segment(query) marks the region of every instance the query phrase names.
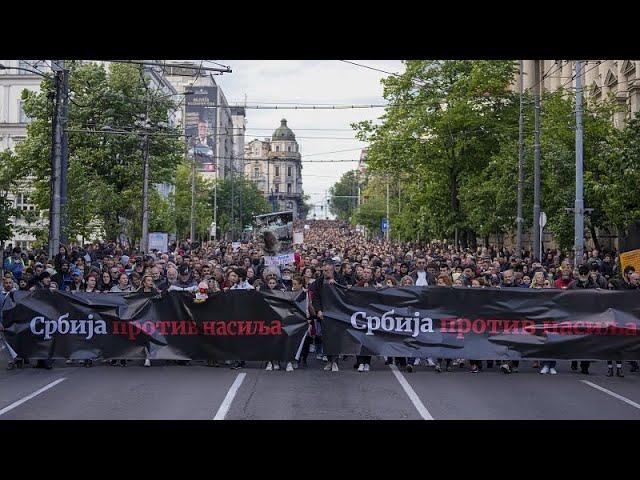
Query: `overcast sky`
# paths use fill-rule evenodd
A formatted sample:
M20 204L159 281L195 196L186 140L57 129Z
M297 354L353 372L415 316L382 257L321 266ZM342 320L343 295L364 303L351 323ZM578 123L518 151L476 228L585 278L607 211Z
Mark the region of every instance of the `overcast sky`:
M325 104L383 104L381 80L386 74L338 61L279 61L215 60L232 68L233 73L215 77L230 104L242 103L246 100L249 106L259 102ZM246 143L255 138L270 137L282 118L286 118L298 141L303 160L338 159L358 159L362 148L366 147L365 143L355 140L354 131L349 127L351 123L369 119L374 120L383 113L383 108L373 109L326 110L266 110L246 109L247 127ZM346 172L356 167L358 162L346 163L327 163L321 164L303 163L303 190L311 196L310 203L319 204L323 201L327 190ZM352 60L359 63L391 72L401 73L405 69L401 61L390 60ZM307 137L333 137L317 139ZM321 213L318 206L317 215Z

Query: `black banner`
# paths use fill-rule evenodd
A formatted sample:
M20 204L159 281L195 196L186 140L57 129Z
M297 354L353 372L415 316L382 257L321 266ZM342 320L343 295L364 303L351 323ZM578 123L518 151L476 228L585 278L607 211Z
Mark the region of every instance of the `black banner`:
M213 295L199 304L190 293L182 292L169 292L161 296L146 294L108 294L53 292L43 290L32 292L14 292L6 299L2 313L4 335L9 345L20 357L37 359L52 358L91 359L95 358L189 360L293 360L306 331L307 323L301 298L294 292L273 294L251 290L237 290Z
M326 285L321 292L323 307L323 341L326 354L371 355L489 360L530 358L537 359L631 360L640 359L640 291L579 290L483 289L437 287L409 287L381 289L346 288ZM160 296L145 294L96 294L41 291L12 293L5 302L2 321L6 340L19 356L30 358L67 358L78 359L109 358L185 360L292 360L298 351L307 327L303 304L305 296L290 292L269 293L250 290L237 290L213 295L200 304L187 292L170 292Z
M528 289L487 289L444 287L407 287L376 290L355 287L350 289L325 285L322 293L325 354L371 355L489 360L530 358L535 359L627 360L640 359L640 291Z

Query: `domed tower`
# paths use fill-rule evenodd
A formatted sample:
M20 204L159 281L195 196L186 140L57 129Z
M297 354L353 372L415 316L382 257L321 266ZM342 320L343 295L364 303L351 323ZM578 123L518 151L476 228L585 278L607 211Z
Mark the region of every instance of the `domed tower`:
M301 174L301 156L294 132L287 125L287 119L281 119L281 125L273 133L270 144L269 159L269 199L275 210L293 210L295 219L302 213L303 203L302 179Z

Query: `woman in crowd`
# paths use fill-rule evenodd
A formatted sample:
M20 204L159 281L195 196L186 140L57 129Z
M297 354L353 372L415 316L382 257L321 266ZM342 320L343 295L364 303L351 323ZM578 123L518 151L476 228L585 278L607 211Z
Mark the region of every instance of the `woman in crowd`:
M274 274L268 274L266 286L267 287L262 290L266 291L271 292L283 291L276 278ZM281 365L279 361L275 360L267 361L266 371L276 370L280 370ZM286 371L292 371L294 370L292 361L288 361L286 367Z
M128 277L125 273L121 273L118 277L118 284L113 286L109 291L113 293L130 293L132 290Z
M98 288L97 287L97 275L94 273L90 273L87 277L86 281L85 292L88 293L95 293L99 292Z
M136 272L132 272L130 279L131 285L133 290L136 291L140 288L142 284L142 280L141 276L137 273Z
M407 276L402 277L401 282L401 286L413 286L414 284L413 278L412 277L407 275Z
M529 286L529 288L536 289L541 289L545 288L545 280L544 275L542 271L536 271L533 276L533 278Z
M110 273L106 271L101 274L99 285L98 287L101 292L110 292L111 288L115 286Z
M146 293L158 294L159 293L154 283L153 275L149 274L143 275L141 287L138 290L139 292Z

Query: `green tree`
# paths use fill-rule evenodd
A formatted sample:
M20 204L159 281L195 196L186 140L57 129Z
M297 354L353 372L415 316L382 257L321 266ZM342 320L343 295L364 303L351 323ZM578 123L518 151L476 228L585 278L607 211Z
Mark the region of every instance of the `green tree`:
M191 179L192 163L184 161L178 167L176 177L176 186L174 199L175 207L175 221L178 240L187 239L190 235L191 205L192 195L192 184ZM208 238L208 231L213 219L213 210L209 204L209 200L214 184L212 181L206 181L200 175L196 174L196 234L201 238Z
M0 153L0 271L2 268L2 261L5 243L12 238L14 233L11 220L17 213L12 202L8 198L9 194L14 192L16 184L16 162L15 156L8 150Z
M252 224L254 216L270 212L271 206L264 197L253 182L239 177L222 180L219 182L217 191L218 221L218 226L222 235L232 231L236 233L236 237L244 228L244 226ZM212 191L210 195L210 208L213 209L214 201L214 192ZM242 196L242 213L240 210L240 196Z
M153 126L167 121L169 111L177 107L172 100L153 91L139 66L123 64L112 64L107 72L104 66L91 63L69 62L70 101L69 106L69 203L67 211L69 229L67 233L70 239L86 233L87 218L100 218L107 238L113 240L123 231L123 225L137 226L141 223L142 209L141 203L143 154L143 141L135 122L148 115ZM52 81L50 77L43 80L40 92L23 91L25 113L34 120L27 127L27 138L16 148L23 174L33 177L34 197L40 209L48 210L50 198L51 100ZM150 184L166 182L173 183L176 167L183 155L184 147L177 137L169 135L149 135ZM121 135L110 135L104 132L105 127L132 133ZM140 237L133 228L130 236L136 240ZM91 193L85 203L83 194L85 189ZM90 133L77 130L95 130Z
M364 122L354 125L361 140L370 142L367 161L372 170L394 175L405 173L419 179L422 186L421 200L429 207L422 230L437 236L452 236L456 229L460 230L464 242L475 243L474 224L468 218L464 198L465 180L482 172L492 155L499 151L500 139L517 132L517 108L515 95L508 88L515 72L515 61L406 61L406 72L398 77L390 76L383 80L385 98L389 101L380 125Z
M357 207L357 198L341 198L344 197L353 197L358 195L358 189L359 175L357 170L351 170L342 175L339 181L334 184L329 190L330 197L329 204L330 212L340 220L349 221L354 211Z

